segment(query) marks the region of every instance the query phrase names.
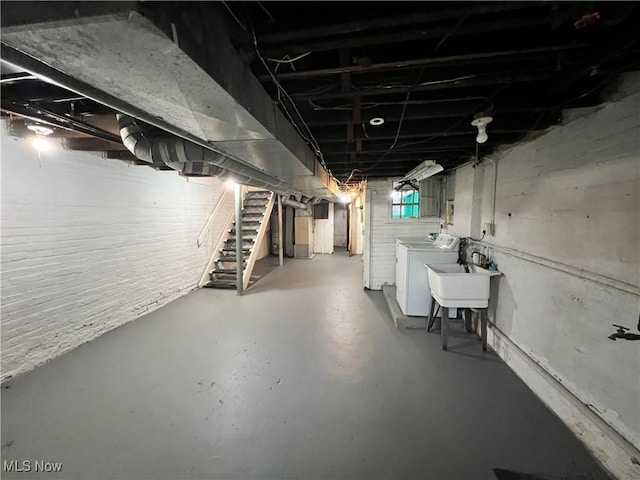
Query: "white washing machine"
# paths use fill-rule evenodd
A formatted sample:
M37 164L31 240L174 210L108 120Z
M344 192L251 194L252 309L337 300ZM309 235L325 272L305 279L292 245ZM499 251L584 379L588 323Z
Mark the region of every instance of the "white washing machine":
M458 253L459 237L444 234L440 234L433 242L414 239L396 239L396 300L403 314L410 316L428 316L431 300L427 271L423 264L434 264L457 263L458 259ZM450 309L449 316L454 317L458 314L455 309Z

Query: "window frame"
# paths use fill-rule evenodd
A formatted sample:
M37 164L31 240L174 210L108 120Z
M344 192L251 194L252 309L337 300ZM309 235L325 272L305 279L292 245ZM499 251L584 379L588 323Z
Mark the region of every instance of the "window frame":
M399 182L397 181L392 181L391 186L392 186L392 190L390 206L390 214L389 216L392 221L403 221L420 220L421 206L420 188L417 189L413 188L405 188L406 186L399 190L395 190L395 188ZM411 202L405 202L403 194L399 192L412 192L413 197ZM403 216L403 207L411 207L411 216ZM400 214L398 217L394 217L393 213L394 211L394 207L400 207ZM400 193L400 203L396 202L394 198L396 193ZM412 214L416 211L416 215Z

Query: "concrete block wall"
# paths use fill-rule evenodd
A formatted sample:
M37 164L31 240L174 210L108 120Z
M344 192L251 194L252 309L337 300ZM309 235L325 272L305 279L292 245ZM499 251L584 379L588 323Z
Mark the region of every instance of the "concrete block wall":
M637 342L608 340L614 322L636 330L640 309L640 76L630 75L621 90L627 94L596 108L567 112L566 121L535 140L497 154L496 233L475 246L493 258L504 275L499 281L497 301L493 301L490 316L496 327L496 350L500 350L500 337L508 339L575 397L586 410L579 414L565 415L563 419L617 477L626 479L640 474L640 467L631 461L632 453L640 449L640 359ZM494 172L490 162L474 169L468 164L456 171L456 220L451 231L456 234L478 236L480 225L490 222ZM551 393L552 388L532 389L562 416L563 408ZM593 413L618 433L612 436L587 418ZM607 447L600 442L607 436L611 437ZM505 355L507 364L516 357Z
M368 210L366 214L365 229L364 286L374 290L380 290L383 284L395 284L395 240L400 237L409 237L426 236L431 232L438 232L440 227L440 218L391 219L391 196L393 179L385 179L383 180L370 180L367 185L366 207Z
M39 155L24 141L2 135L1 225L1 358L3 379L31 369L118 326L155 309L188 292L197 285L211 253L210 235L201 247L197 247L197 237L224 190L223 184L216 179L199 179L195 182L178 176L176 172L159 172L145 166L131 166L120 161L103 159L95 154L57 150ZM233 195L228 195L218 218L224 219L233 207ZM213 221L212 230L221 230L220 221Z

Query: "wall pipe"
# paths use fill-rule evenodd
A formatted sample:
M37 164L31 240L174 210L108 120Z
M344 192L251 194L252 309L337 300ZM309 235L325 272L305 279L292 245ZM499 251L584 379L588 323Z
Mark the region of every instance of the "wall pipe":
M151 164L159 164L166 165L184 175L193 174L197 175L216 176L222 179L230 177L237 183L263 188L282 194L289 185L285 182L274 178L258 170L245 166L230 158L179 137L168 135L157 136L149 135L138 125L135 119L123 114L116 114L122 140L126 148L138 158ZM291 206L298 209L306 210L309 203L314 204L320 202L322 198L314 197L306 197L302 195L292 196L285 194L279 196L279 200L282 204Z
M495 225L496 202L497 188L497 163L493 159L493 158L489 156L485 156L484 158L492 163L493 167L493 185L492 200L492 204L491 225Z

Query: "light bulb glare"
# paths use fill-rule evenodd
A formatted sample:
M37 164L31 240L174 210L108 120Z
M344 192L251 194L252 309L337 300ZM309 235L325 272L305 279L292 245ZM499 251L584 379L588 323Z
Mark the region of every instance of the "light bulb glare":
M33 140L32 142L34 147L40 152L45 152L51 150L52 146L48 139L44 137L40 136L36 136Z
M227 189L232 190L235 188L236 184L236 183L233 179L229 178L224 182Z

